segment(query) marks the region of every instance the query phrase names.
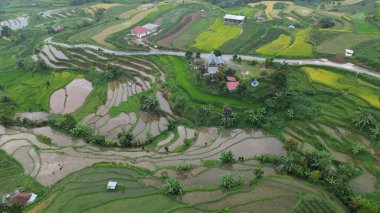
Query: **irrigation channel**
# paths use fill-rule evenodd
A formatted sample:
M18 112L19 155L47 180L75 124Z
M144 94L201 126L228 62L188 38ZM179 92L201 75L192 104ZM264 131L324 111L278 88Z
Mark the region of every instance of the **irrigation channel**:
M181 56L185 56L185 52L154 49L152 49L149 51L139 51L135 52L129 51L120 51L110 50L105 48L90 44L69 44L58 42L53 42L53 37L48 37L50 38L45 39L45 43L64 47L69 48L87 48L97 50L101 49L105 53L122 56L124 55L127 56L150 55L166 55ZM284 62L293 65L311 65L324 66L338 68L354 72L360 74L366 74L380 79L380 74L371 71L365 68L349 63L341 64L330 61L326 59L275 59L274 62ZM246 55L239 55L243 60L258 61L264 61L267 59L263 57L258 57ZM234 55L223 55L224 59L231 60ZM203 58L208 58L209 54L207 53L202 53L201 56Z

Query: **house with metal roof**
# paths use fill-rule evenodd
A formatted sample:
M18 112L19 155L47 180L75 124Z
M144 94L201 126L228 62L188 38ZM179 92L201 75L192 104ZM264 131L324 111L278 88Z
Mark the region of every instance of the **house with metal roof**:
M233 24L242 25L245 19L245 16L236 15L226 14L223 19L223 23L226 24Z

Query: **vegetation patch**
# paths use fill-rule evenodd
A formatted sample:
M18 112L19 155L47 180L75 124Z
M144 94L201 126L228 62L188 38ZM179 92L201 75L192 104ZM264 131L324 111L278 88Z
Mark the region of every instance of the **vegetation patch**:
M283 34L282 33L279 37L279 38L268 44L263 46L255 51L258 53L265 55L274 55L279 52L286 49L290 45L291 41L291 37Z
M195 39L195 43L192 47L202 50L209 51L213 51L213 50L218 48L225 43L230 40L236 37L240 34L241 30L238 26L232 25L227 25L223 24L223 20L219 17L212 26L206 31L201 34Z
M293 57L311 57L313 54L313 45L312 45L306 42L309 37L309 33L310 35L311 28L307 28L307 29L302 30L297 33L296 36L294 43L290 46L284 50L281 51L277 53L277 55Z

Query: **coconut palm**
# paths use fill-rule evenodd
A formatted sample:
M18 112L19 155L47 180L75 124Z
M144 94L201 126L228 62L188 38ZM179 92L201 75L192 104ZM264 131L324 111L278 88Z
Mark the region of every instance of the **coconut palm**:
M238 119L238 117L236 113L235 112L231 112L229 113L224 113L222 116L222 117L221 121L224 126L229 127L233 127L236 123Z
M364 147L363 146L359 144L354 144L356 145L352 146L352 150L351 148L353 154L356 155L360 153L362 150L363 152Z
M295 115L295 113L293 109L288 109L286 114L289 119L294 119Z
M208 115L206 114L210 114L214 106L210 103L208 104L203 104L201 107L201 111L202 113Z
M380 139L380 130L379 126L375 126L375 127L371 129L372 135L370 136L373 141L374 139L374 141L378 139Z
M337 179L333 176L327 176L329 177L325 178L325 180L329 185L334 186L337 184Z
M375 119L373 115L367 110L360 108L356 111L357 117L352 120L356 127L362 129L374 123L375 121Z
M277 168L277 170L282 171L288 172L289 173L294 171L296 167L295 160L295 158L291 155L285 155L287 156L283 156L282 155L280 164Z

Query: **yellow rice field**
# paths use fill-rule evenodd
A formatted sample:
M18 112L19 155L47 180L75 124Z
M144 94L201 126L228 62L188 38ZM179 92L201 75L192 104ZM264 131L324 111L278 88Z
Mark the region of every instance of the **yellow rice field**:
M84 9L85 13L90 14L92 14L93 15L96 9L98 9L102 8L107 10L108 9L114 7L123 5L124 4L114 3L109 4L101 3L99 4L93 5L88 7Z
M340 90L345 90L352 94L357 96L369 103L371 105L377 108L380 108L380 97L376 89L371 86L364 85L361 81L356 78L345 76L334 72L319 68L309 67L303 67L302 69L307 73L312 81Z

